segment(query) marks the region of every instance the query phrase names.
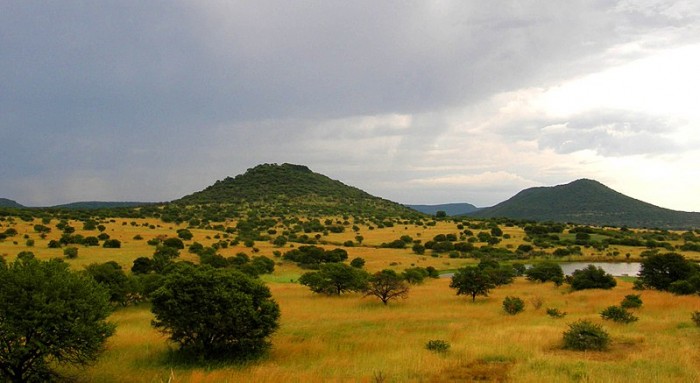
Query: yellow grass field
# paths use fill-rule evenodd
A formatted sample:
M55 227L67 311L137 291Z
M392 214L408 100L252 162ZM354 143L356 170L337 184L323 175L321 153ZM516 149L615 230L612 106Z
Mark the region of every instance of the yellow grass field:
M700 329L690 321L690 312L700 310L700 296L680 296L654 291L634 291L630 282L620 281L615 289L571 292L568 287L534 283L518 278L514 284L494 289L488 297L478 297L474 304L470 298L455 295L448 278L433 279L412 288L407 299L383 305L378 300L356 294L333 297L312 294L306 287L293 283L304 270L273 256L273 251L287 251L290 245L280 249L267 242L255 242L257 253L243 244L219 250L223 256L232 256L238 252L271 257L278 262L274 274L263 276L281 309L280 329L272 336L272 348L264 358L245 364L185 366L168 361L168 341L150 326L152 317L148 304L119 309L109 318L117 325L117 332L108 342L106 351L95 365L84 369L62 368L62 372L85 382L505 382L700 382ZM413 254L410 249L383 249L372 247L408 235L425 242L435 235L460 232L452 222L438 222L434 227L398 226L372 230L362 224L359 233L364 237L363 246L346 247L350 258L363 257L368 271L392 268L399 270L416 265L452 270L477 260ZM154 248L145 242L157 236L175 236L176 229L185 227L153 220L116 219L106 223L105 233L122 242L120 250L79 246L78 259L67 260L73 269L80 270L88 264L113 260L129 270L135 257L152 255ZM47 249L48 240L60 238L60 231L54 228L44 240L32 228L38 222L17 222L2 222L0 230L13 226L19 234L0 242L0 254L11 260L21 251L32 251L41 259L63 257L62 249ZM612 337L611 349L605 352L575 352L561 349L562 334L568 323L585 318L603 325ZM605 307L618 304L626 294L642 294L643 307L633 310L639 321L626 325L603 321L598 313ZM514 316L504 314L501 304L505 296L518 296L526 302L525 312ZM515 248L524 241L523 229L503 227L504 232L512 236L497 246ZM208 230L192 229L194 240L209 246L224 233ZM324 236L328 248L335 248L359 234L347 230L343 233ZM449 351L442 354L426 350L425 343L435 338L451 343ZM609 256L586 249L576 260L612 260ZM565 318L551 319L544 311L550 306L569 313ZM630 259L638 261L640 248L620 248L621 254L631 253ZM98 231L83 231L81 222L71 222L79 235L97 235ZM181 259L197 262L197 257L184 250ZM686 257L697 259L697 253L683 253ZM34 247L26 246L26 239L34 239ZM539 310L533 305L537 300L543 302Z
M110 339L106 352L96 365L84 370L69 372L87 381L144 382L416 382L506 381L529 382L700 382L700 329L690 321L690 311L700 309L700 296L680 297L653 291L641 291L644 306L634 311L640 321L627 325L603 321L598 314L605 307L619 303L626 294L636 293L625 281L611 291L592 290L570 293L567 288L518 280L512 285L496 289L488 298L479 297L474 304L469 298L455 296L447 278L429 281L412 289L408 298L385 306L378 301L355 294L337 297L316 296L303 286L287 283L270 283L270 288L282 311L280 330L272 337L272 351L261 360L242 366L211 366L207 368L178 367L167 362L167 344L165 338L150 327L151 314L146 305L119 310L110 318L118 325L116 335ZM561 349L562 333L571 321L586 318L603 324L612 337L611 349L606 352L575 352ZM502 299L508 295L521 297L526 303L526 311L514 316L506 315L501 308ZM443 339L452 345L444 355L429 351L423 346L431 339ZM552 319L545 314L546 307L554 307L569 313L563 319ZM539 298L544 304L536 310L531 302Z

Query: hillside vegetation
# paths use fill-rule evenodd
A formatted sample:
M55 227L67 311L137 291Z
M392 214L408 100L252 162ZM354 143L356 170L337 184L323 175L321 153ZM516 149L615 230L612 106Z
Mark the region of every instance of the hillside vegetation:
M191 206L196 205L230 205L242 210L254 207L264 214L290 214L303 213L308 214L335 215L356 214L366 216L402 216L415 215L419 213L397 203L373 196L361 190L312 171L307 166L288 164L263 164L247 170L244 174L220 180L205 189L171 202L177 205Z
M508 200L489 208L482 209L469 215L482 218L505 217L516 219L527 219L541 221L570 222L583 224L656 228L700 228L700 213L681 212L659 207L621 194L596 181L585 179L581 179L568 184L551 187L539 187L523 190Z

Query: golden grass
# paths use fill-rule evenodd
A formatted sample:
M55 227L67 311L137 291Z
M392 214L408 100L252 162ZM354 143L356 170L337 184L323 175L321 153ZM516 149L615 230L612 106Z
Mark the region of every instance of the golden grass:
M700 297L680 297L653 291L641 291L644 306L634 311L640 321L627 325L601 321L598 313L609 305L618 304L626 294L635 293L628 282L610 291L593 290L570 293L567 288L518 280L512 285L494 290L489 298L480 298L473 304L468 298L455 296L448 279L438 279L413 288L408 299L384 306L378 301L356 295L333 297L314 295L303 286L286 283L270 283L271 290L282 311L280 330L272 337L273 348L267 356L250 364L193 368L169 364L166 360L168 346L164 338L149 326L151 315L146 305L117 311L111 318L118 324L118 332L110 341L107 351L97 364L81 372L83 379L89 381L156 382L246 382L373 382L380 376L391 382L493 381L556 382L594 381L691 382L700 380L700 329L690 323L690 311L700 309ZM612 336L612 348L606 352L577 352L560 349L561 336L568 323L584 317L603 324ZM506 315L501 308L503 298L509 295L521 296L527 303L531 297L539 297L545 304L537 311L528 302L524 312L515 316ZM425 343L432 339L444 339L452 344L449 352L440 354L425 350ZM545 307L556 307L569 313L564 319L551 319L545 313Z

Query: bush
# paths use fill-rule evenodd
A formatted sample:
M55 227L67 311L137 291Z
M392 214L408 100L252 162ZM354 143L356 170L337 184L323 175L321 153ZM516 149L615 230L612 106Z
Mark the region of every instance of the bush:
M364 259L360 257L355 257L357 258L352 259L350 263L351 266L359 269L363 268L365 264L365 260Z
M517 297L513 297L507 296L504 300L502 304L503 308L505 312L511 315L516 315L524 310L524 304L523 300Z
M626 308L638 308L642 306L642 301L640 295L636 295L632 294L630 295L626 295L621 303L621 307Z
M119 248L121 247L121 243L119 240L115 239L107 239L103 244L103 248Z
M633 315L628 311L624 308L619 306L609 306L601 312L601 317L606 320L611 320L620 323L630 323L638 320L638 318Z
M442 340L429 340L426 344L425 348L431 351L442 353L444 353L448 351L450 347L450 346L449 342Z
M565 349L577 350L581 351L588 350L604 350L608 347L610 339L608 334L602 327L587 320L580 320L568 325L569 329L563 333L563 341Z
M547 315L553 318L563 318L568 313L560 311L556 308L547 308L546 311Z

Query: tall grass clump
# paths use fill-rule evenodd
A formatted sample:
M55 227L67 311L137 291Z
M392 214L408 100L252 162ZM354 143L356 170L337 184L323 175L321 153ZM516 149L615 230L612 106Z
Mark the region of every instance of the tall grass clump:
M425 348L431 351L437 352L440 353L444 353L448 351L450 347L450 343L446 341L442 340L429 340L426 344Z

